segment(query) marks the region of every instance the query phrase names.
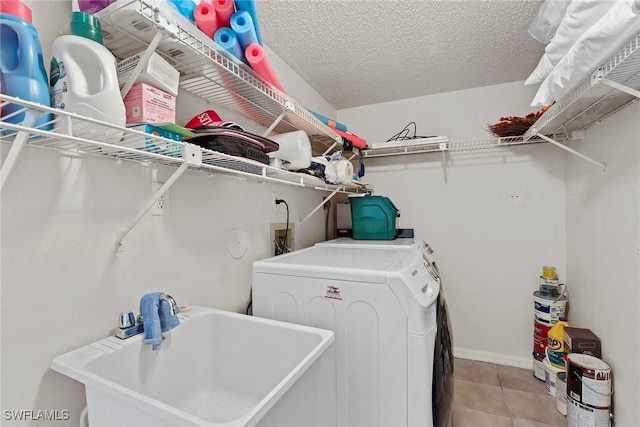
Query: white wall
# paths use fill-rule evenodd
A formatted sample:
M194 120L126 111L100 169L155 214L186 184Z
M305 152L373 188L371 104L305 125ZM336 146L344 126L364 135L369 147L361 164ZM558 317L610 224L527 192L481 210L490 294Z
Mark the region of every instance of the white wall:
M640 127L637 120L640 113L640 105L636 104L626 108L588 130L586 139L577 146L580 151L606 164L606 172L575 157L567 156L567 278L571 286L570 319L573 326L591 329L602 341L603 358L613 369L615 391L614 395L617 426L626 427L636 426L640 417L640 368L638 362L640 358L640 264L639 260L640 230Z
M565 279L564 155L550 144L529 147L515 147L503 152L452 155L447 161L448 184L444 184L442 157L440 153L365 159L365 181L373 184L376 193L389 196L401 212L400 227L411 228L433 246L443 278L443 285L451 313L456 355L520 366L531 366L533 326L533 309L532 292L537 290L542 265L556 265L561 279ZM338 120L349 125L349 129L372 142L385 141L411 121L416 121L419 135L447 135L452 142L491 138L484 129L502 116L528 114L533 92L518 82L501 85L423 97L338 111Z
M2 410L70 410L71 419L55 425L76 425L84 403L84 390L82 385L49 369L50 362L56 356L109 335L115 326L119 311L137 311L140 297L149 291L163 291L172 295L179 304L203 305L244 313L249 299L251 263L271 255L270 223L286 221L284 204L271 212L271 192L276 190L291 208L291 222L296 223L321 201L326 193L187 171L170 190L170 216L146 216L125 239L123 252L115 252L115 238L150 198L152 175L165 180L173 170L127 162L120 164L105 158L67 156L55 151L27 147L6 184L1 196L1 240ZM51 42L68 19L70 7L67 2L43 2L29 1L42 42L47 69ZM326 101L299 79L276 58L274 66L289 94L305 105L333 114ZM215 109L226 119L237 121L254 131L260 128L239 115L201 102L197 98L181 93L178 98L178 124L206 109ZM296 225L296 248L302 248L324 239L324 216L321 210L302 226ZM239 227L246 233L247 253L240 259L233 259L226 248L232 230ZM3 411L2 425L43 425L42 421L19 423L5 420ZM2 161L6 158L9 146L2 143Z
M151 194L151 175L168 176L172 170L127 163L119 165L107 159L62 156L57 152L27 148L4 189L0 206L2 310L2 409L69 409L74 426L84 403L83 386L47 369L53 357L110 334L120 310L135 310L141 294L158 289L172 294L180 304L200 304L243 312L248 300L251 261L270 255L269 223L284 221L284 212L270 212L270 191L277 190L292 208L292 222L296 222L321 200L322 193L188 172L170 189L171 211L168 217L145 217L125 240L123 253L112 250L115 238ZM532 344L532 292L537 288L541 265L555 265L571 292L570 320L575 325L591 328L603 341L603 356L614 368L618 426L633 426L640 417L636 403L640 400L639 343L640 270L637 253L640 231L638 109L635 104L592 128L579 148L608 163L605 173L548 145L517 147L498 153L455 154L447 159L448 184L444 184L441 155L430 154L366 160L366 181L373 184L378 194L389 195L402 212L400 227L412 227L435 248L452 317L456 350L459 355L523 366L529 363ZM512 83L338 111L337 118L354 132L372 141L383 141L414 120L421 135L448 135L452 141L487 139L486 125L505 115L527 115L534 90ZM47 69L51 42L68 19L68 3L33 1L34 22L40 32ZM268 49L273 64L288 93L309 108L330 116L337 112ZM179 97L179 124L205 108L213 108L226 119L238 121L257 133L260 127L229 111L200 103L197 98L183 93ZM324 238L321 212L295 231L299 248ZM247 255L238 261L228 256L227 238L234 227L242 227L250 237ZM2 145L3 160L9 147Z
M525 363L530 360L532 341L532 310L531 293L537 286L541 265L555 265L570 294L569 319L573 326L592 329L602 340L603 358L614 371L614 397L617 426L634 427L640 418L640 369L637 364L640 359L640 263L638 259L640 236L640 129L637 119L640 107L635 103L589 129L585 140L569 142L573 147L607 164L605 173L593 165L549 145L514 148L503 154L454 155L447 161L448 185L443 183L442 158L437 153L366 160L366 181L373 183L377 193L390 196L402 212L400 227L412 227L434 247L444 280L444 287L452 316L456 355L507 364ZM385 141L411 120L416 121L420 135L448 135L454 142L487 137L482 128L504 115L523 115L531 111L526 107L533 94L518 83L513 83L338 111L338 120L349 125L350 130L372 141Z

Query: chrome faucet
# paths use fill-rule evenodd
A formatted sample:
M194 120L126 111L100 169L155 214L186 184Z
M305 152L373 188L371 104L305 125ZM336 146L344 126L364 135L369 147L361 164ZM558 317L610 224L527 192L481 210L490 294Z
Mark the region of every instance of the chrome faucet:
M161 301L166 301L169 303L172 316L173 315L177 315L180 311L179 307L178 307L174 298L167 294L162 293L159 297Z
M141 315L142 309L136 319L133 312L121 312L118 319L118 326L114 335L118 338L122 339L126 339L141 333L144 332L142 313ZM167 301L170 306L171 315L176 315L180 312L180 308L178 307L174 298L167 294L162 293L159 297L160 301Z

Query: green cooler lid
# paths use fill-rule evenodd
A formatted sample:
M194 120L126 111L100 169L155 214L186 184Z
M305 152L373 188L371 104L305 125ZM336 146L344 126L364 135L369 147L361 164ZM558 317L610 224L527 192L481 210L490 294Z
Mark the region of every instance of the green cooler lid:
M71 33L74 35L85 37L102 44L102 35L100 22L97 18L90 14L82 12L72 12L71 23Z

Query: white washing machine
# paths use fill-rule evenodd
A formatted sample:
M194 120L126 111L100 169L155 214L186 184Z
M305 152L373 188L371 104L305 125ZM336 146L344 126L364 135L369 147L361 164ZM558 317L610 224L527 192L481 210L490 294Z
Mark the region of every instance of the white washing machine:
M366 248L391 250L405 248L415 248L421 251L427 266L427 270L437 279L440 285L437 304L436 336L433 363L433 376L432 399L433 423L434 427L450 427L454 424L452 411L453 407L454 381L453 373L454 369L453 342L450 319L440 276L433 255L433 251L429 244L422 239L406 238L397 238L389 241L371 240L355 240L349 237L344 237L319 243L315 246L341 247L347 245L354 248Z
M418 244L412 244L391 250L382 250L378 247L364 247L345 244L319 245L253 263L253 315L333 330L336 337L335 352L336 372L337 426L433 426L432 398L433 376L433 359L436 335L437 305L440 285Z
M433 251L430 246L423 239L409 238L398 238L391 240L355 240L350 237L342 237L337 239L321 242L314 245L340 248L345 247L357 248L378 249L392 250L397 249L416 249L421 252L426 262L426 266L427 270L434 279L439 281L439 274L436 269L434 260L432 255Z

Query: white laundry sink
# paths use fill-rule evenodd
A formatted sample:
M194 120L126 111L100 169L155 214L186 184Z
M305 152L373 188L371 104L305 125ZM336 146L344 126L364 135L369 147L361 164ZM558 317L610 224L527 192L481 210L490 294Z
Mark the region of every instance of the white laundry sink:
M333 349L334 334L330 331L237 314L203 307L194 307L190 313L180 315L180 326L164 334L166 338L158 351L152 351L151 346L143 344L143 334L124 340L111 336L55 358L50 365L52 369L85 384L90 426L171 426L336 425L335 398L330 387L323 388L327 382L318 379L335 376L335 357Z

